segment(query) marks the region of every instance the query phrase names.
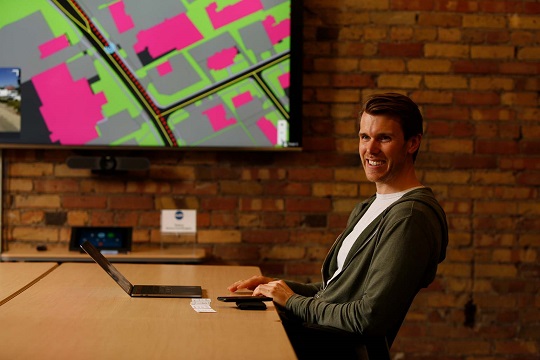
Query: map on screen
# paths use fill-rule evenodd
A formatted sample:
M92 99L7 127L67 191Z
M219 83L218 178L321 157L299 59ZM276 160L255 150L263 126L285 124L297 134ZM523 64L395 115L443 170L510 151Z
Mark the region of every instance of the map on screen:
M70 146L167 147L244 147L279 148L299 146L300 139L291 137L291 127L298 127L301 119L291 119L291 0L114 0L105 2L93 0L30 0L22 1L0 0L0 69L20 69L21 95L21 123L19 129L5 129L0 122L0 143L51 144Z

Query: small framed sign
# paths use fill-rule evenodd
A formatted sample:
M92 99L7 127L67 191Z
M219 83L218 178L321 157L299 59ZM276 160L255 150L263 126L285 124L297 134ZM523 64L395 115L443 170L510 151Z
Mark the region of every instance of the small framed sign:
M161 215L161 231L164 233L185 233L192 234L196 233L196 210L190 210L179 209L175 210L162 210Z

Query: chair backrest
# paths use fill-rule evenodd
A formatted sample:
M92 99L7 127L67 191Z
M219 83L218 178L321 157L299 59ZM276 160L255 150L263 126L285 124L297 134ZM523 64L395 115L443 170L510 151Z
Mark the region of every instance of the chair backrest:
M359 360L390 360L390 353L386 337L382 336L374 337L367 337L345 331L331 327L309 324L303 324L302 329L294 334L291 334L288 330L288 334L299 359L312 359L322 358L346 360L350 359Z
M373 360L390 360L390 354L388 345L386 337L372 337L374 338L365 339L365 346L367 351L368 359Z

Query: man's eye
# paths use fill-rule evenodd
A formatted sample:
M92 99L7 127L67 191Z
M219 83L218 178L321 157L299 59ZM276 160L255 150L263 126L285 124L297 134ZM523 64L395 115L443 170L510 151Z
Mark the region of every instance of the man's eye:
M387 136L384 136L380 138L380 141L383 142L387 142L391 140L391 137Z

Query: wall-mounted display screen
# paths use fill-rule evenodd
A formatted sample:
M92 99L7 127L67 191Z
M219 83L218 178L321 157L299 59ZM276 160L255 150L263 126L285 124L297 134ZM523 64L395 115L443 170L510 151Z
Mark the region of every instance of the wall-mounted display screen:
M0 147L42 147L151 149L174 148L209 148L292 149L301 147L301 10L301 0L112 0L107 2L92 0L0 0Z
M73 227L72 229L70 243L69 247L70 251L83 251L80 247L84 242L89 241L99 250L113 251L121 253L126 253L131 251L132 241L132 228L128 227Z

